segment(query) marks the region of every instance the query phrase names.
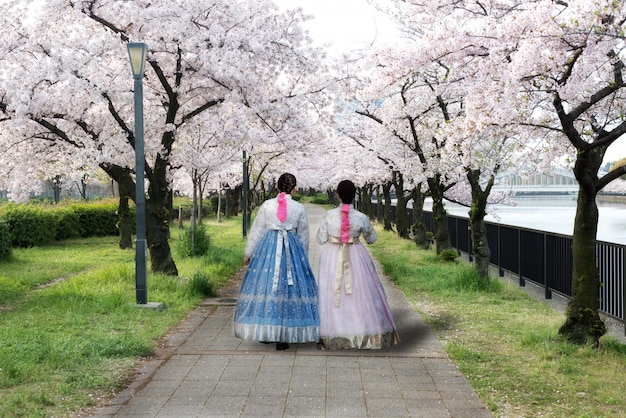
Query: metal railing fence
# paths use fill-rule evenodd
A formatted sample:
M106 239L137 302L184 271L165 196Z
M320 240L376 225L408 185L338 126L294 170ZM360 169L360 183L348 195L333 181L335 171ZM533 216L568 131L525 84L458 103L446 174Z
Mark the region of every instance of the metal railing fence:
M569 299L572 295L572 274L573 270L572 237L565 235L489 222L485 222L487 231L487 239L491 252L490 263L498 268L499 274L502 278L505 271L518 277L520 286L524 286L526 280L543 287L545 298L550 300L553 291ZM599 272L600 282L600 312L624 322L624 302L626 298L626 288L624 282L626 276L624 263L625 245L607 242L596 241L596 266ZM467 254L472 261L472 246L469 219L448 214L448 227L452 246L459 251ZM428 231L434 232L433 213L424 211L424 222ZM412 225L412 210L407 208L407 218ZM395 222L395 207L392 209L392 222Z

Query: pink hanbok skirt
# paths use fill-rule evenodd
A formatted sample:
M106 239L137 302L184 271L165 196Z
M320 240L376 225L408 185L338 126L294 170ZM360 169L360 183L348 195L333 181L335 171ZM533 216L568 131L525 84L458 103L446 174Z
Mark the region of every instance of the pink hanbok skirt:
M379 349L392 346L400 341L392 314L383 288L370 255L364 245L358 242L346 245L345 253L343 244L328 243L324 244L321 251L318 278L318 296L320 312L320 341L322 349L330 350L353 349ZM349 277L341 267L340 255L347 260L349 267Z

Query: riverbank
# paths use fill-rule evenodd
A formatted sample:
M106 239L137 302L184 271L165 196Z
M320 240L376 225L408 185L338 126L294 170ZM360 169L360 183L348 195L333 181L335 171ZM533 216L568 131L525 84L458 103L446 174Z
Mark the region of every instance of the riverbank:
M604 202L609 203L618 203L626 205L626 195L617 195L603 194L599 194L597 198L597 202L600 203Z

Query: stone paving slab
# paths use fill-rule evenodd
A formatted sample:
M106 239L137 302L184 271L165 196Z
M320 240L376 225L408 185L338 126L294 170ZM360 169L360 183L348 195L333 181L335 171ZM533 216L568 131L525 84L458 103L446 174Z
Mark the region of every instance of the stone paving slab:
M400 344L385 350L324 351L318 349L317 344L291 344L287 351L277 351L274 344L242 341L233 336L233 297L207 300L173 331L165 343L164 354L144 363L139 370L135 381L105 405L91 411L91 416L116 418L127 417L366 417L459 417L485 418L493 416L452 361L446 355L439 341L403 294L381 274L381 278L393 313L401 340ZM312 241L323 212L319 207L308 205L307 209L312 232L309 257L315 272L319 255L319 246Z

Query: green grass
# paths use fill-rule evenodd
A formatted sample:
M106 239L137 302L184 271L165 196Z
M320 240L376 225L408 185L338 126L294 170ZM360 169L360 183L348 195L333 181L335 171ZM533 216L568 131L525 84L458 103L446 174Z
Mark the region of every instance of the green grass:
M423 317L437 333L447 352L497 417L626 417L624 406L626 387L626 346L608 337L603 337L600 349L569 344L558 337L558 329L565 320L563 315L555 312L546 304L527 295L525 291L497 278L486 281L479 278L471 267L462 261L445 262L436 257L433 251L419 250L412 241L398 239L394 233L377 228L378 242L371 247L373 253L383 266L385 273L408 297Z
M219 224L214 221L205 221L211 240L211 247L207 255L200 257L185 257L174 254L179 272L179 278L148 273L148 301L164 302L166 310L138 309L135 304L134 250L118 250L116 237L73 240L39 248L15 249L11 259L0 264L0 416L31 417L70 416L73 412L94 405L97 399L122 387L130 381L135 367L140 359L154 354L159 339L175 326L210 292L223 287L241 266L243 257L243 242L238 219L229 219ZM178 229L172 228L172 248L178 237Z
M120 389L132 381L133 371L142 357L154 355L158 341L208 294L225 285L242 265L243 245L240 220L235 218L219 222L206 220L211 246L206 256L186 257L173 251L180 277L174 278L148 273L148 300L163 302L168 306L163 312L135 308L134 250L118 250L116 237L66 241L42 248L16 249L10 261L0 263L0 416L31 417L70 416L77 411L95 404L98 398ZM432 251L419 250L412 241L398 239L395 234L378 229L379 240L371 248L387 274L408 297L439 336L447 352L497 417L624 417L623 404L626 391L626 346L605 336L599 350L569 344L559 339L557 330L565 319L545 304L528 296L523 290L498 279L483 281L466 264L441 261ZM171 248L176 248L180 230L172 228Z

